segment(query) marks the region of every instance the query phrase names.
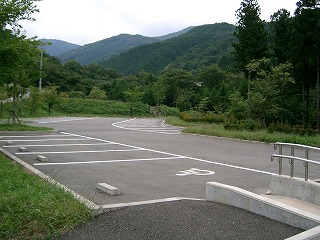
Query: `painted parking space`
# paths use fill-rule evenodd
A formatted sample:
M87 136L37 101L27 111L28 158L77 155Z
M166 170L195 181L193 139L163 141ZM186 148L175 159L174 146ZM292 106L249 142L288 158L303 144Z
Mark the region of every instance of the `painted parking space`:
M270 176L274 173L262 171L245 167L198 158L121 143L98 138L65 132L59 132L50 134L25 134L1 136L0 143L2 147L32 166L97 204L110 204L151 200L161 198L180 197L205 198L205 182L223 180L228 182L224 172L228 168L228 174L233 177L238 174L239 170L245 172L247 176L261 174ZM103 182L121 189L121 196L109 196L97 189L96 184ZM48 160L47 162L39 162L37 155L45 156ZM23 147L25 151L19 151Z

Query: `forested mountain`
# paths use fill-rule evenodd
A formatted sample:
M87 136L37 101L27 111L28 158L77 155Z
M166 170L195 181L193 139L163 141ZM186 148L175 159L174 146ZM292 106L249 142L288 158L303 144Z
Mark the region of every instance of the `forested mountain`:
M191 26L187 28L177 32L167 34L162 36L156 37L154 37L160 40L166 40L171 38L178 37L180 35L185 33L194 28L194 26Z
M177 32L168 34L163 36L155 37L148 37L140 35L120 34L120 35L109 38L89 44L83 46L79 48L61 54L57 56L62 62L66 62L70 60L74 60L82 64L88 64L96 62L103 59L105 60L110 58L110 57L126 51L134 47L150 44L161 41L176 37L188 31L194 27L189 27Z
M56 56L65 52L67 52L71 50L76 49L80 47L80 45L74 44L59 40L53 39L40 39L40 41L46 43L50 43L50 45L45 45L40 47L46 52L46 53L52 56Z
M112 56L120 53L121 52L126 51L131 48L142 45L153 43L160 41L159 39L155 38L147 37L140 35L119 34L120 35L105 39L100 41L85 45L77 49L75 49L57 56L62 62L66 62L70 60L74 60L82 64L89 64L97 61L103 59L107 59Z
M103 66L107 68L112 68L123 74L133 74L143 70L152 73L156 73L168 66L179 68L190 71L198 69L201 67L213 64L218 64L219 67L226 68L230 66L233 60L232 53L231 55L232 47L231 43L235 40L233 34L235 30L235 26L225 23L217 23L195 27L186 33L174 38L168 39L168 40L134 48L120 54L109 59L99 62Z

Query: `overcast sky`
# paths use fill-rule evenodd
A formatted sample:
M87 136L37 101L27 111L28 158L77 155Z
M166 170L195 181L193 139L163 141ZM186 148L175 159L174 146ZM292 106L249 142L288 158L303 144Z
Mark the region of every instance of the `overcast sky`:
M135 34L140 34L146 36L159 36L179 31L190 26L194 26L224 22L234 24L238 21L235 16L235 12L240 6L241 0L142 0L43 0L37 4L40 11L32 16L37 20L33 22L23 22L22 24L26 32L29 37L36 36L40 38L57 39L73 43L82 45L118 35L122 33ZM260 17L264 20L269 21L272 14L281 8L285 8L293 14L296 7L297 0L258 0L262 13Z

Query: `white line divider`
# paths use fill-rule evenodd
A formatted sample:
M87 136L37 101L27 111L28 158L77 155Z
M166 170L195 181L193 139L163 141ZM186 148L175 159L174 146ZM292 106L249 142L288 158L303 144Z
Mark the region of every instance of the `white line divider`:
M51 123L64 122L77 121L88 120L92 120L98 118L96 117L92 118L83 118L71 119L67 119L55 120L51 121L37 122L40 124Z
M144 149L129 149L125 150L97 150L79 151L74 151L56 152L28 152L14 153L17 155L28 155L45 154L69 154L86 153L97 153L114 152L124 152L141 151L147 151Z
M265 171L244 167L228 164L212 161L196 158L179 155L166 152L143 148L138 147L125 144L118 143L116 142L112 142L113 144L117 144L117 145L129 147L148 151L156 153L158 153L171 156L175 158L183 158L196 161L201 162L212 164L220 166L228 167L241 170L270 175L278 175L275 173L273 173ZM75 134L64 132L60 132L63 134L70 135L68 136L72 136L83 137L81 138L105 142L111 142L106 140L86 136ZM56 163L61 165L64 164L74 164L72 163ZM123 161L127 161L125 160L120 160ZM102 162L106 162L104 161L99 161ZM81 163L82 162L78 163L81 164ZM162 158L158 159L159 160ZM131 160L126 160L129 161Z
M26 147L55 147L72 146L100 146L107 145L111 145L114 143L94 143L92 144L64 144L44 145L38 144L40 145L16 145L4 146L1 147L5 148L9 148Z
M40 166L57 165L69 165L84 164L88 164L105 163L109 163L128 162L132 162L151 161L166 160L181 159L185 157L169 157L167 158L157 158L139 159L128 159L110 160L91 161L75 162L71 162L49 163L37 163L32 165L36 166Z
M28 139L26 140L10 140L10 142L38 142L53 141L85 141L85 139L36 139L32 140ZM0 142L9 142L6 140L0 140Z
M134 119L130 119L118 122L112 124L112 126L121 129L130 130L135 131L148 132L166 134L171 135L175 135L180 133L180 130L176 129L178 130L170 129L166 129L166 126L162 124L160 125L164 127L162 128L151 128L137 127L139 125L125 126L119 126L118 124L124 123L127 122L136 120L136 118L132 118ZM174 133L174 132L178 132L179 133ZM134 126L136 127L132 127L133 126ZM179 128L178 126L177 128Z

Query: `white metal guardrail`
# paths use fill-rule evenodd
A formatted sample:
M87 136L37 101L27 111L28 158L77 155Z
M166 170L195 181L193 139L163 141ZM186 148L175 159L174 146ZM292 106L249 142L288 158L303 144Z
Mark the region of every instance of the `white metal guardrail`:
M309 159L309 156L310 150L319 151L320 153L320 148L313 147L304 145L287 143L282 143L278 142L274 144L274 148L275 150L279 149L279 154L272 154L271 159L272 163L276 158L279 164L279 175L282 175L283 165L283 159L287 159L289 160L290 168L290 176L293 177L294 175L295 161L298 161L303 162L303 165L305 169L304 178L305 176L305 181L308 181L309 177L309 164L311 164L320 165L320 162L315 160ZM301 157L295 156L295 151L298 147L304 151L304 157ZM284 148L290 148L290 155L284 155L283 152Z

